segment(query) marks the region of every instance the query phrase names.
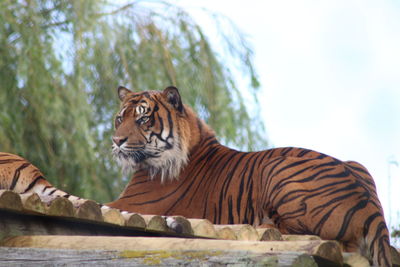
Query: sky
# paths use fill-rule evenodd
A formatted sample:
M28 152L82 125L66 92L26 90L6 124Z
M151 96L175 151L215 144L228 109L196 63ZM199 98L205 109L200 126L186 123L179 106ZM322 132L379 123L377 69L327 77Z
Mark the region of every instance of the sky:
M348 0L324 1L309 0L299 1L246 0L201 0L174 1L188 10L206 33L216 29L199 8L211 10L228 17L246 36L254 51L254 62L262 85L258 97L262 109L262 118L265 124L269 141L275 147L290 146L310 148L343 160L355 160L367 167L374 178L389 227L400 225L400 1L393 1ZM238 77L238 84L243 85L247 84Z

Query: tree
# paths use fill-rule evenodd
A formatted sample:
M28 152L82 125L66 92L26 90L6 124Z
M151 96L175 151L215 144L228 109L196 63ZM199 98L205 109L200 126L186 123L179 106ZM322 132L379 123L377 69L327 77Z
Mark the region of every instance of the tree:
M195 108L198 112L215 130L224 143L241 148L256 149L266 144L263 127L257 115L251 116L245 106L240 90L236 86L232 73L234 68L227 66L214 50L203 31L184 10L174 5L160 1L153 2L135 1L122 5L113 5L113 1L85 0L2 0L0 7L0 150L18 154L28 159L42 170L53 184L71 193L104 202L115 198L128 178L123 178L113 160L110 153L113 116L119 108L115 90L119 84L138 91L152 89L161 90L171 84L179 88L185 102ZM249 80L249 92L255 96L258 86L257 76L254 72L251 57L252 53L239 33L235 32L233 38L221 37L231 59L240 63L240 73ZM252 105L257 107L258 103L254 101Z

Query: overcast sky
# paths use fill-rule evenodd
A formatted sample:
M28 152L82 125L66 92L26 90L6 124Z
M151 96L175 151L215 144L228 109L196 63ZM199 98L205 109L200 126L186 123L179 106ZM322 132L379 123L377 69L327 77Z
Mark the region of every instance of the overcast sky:
M322 1L300 1L214 0L186 1L174 1L187 8L205 30L213 30L213 25L209 23L199 11L198 7L203 7L220 13L230 18L247 36L254 49L254 60L262 84L259 100L262 105L262 116L266 126L269 140L275 147L290 146L310 148L344 160L357 160L369 169L375 180L388 223L400 223L400 168L394 163L400 160L400 1L354 1L350 0ZM390 172L392 181L390 187L387 180Z

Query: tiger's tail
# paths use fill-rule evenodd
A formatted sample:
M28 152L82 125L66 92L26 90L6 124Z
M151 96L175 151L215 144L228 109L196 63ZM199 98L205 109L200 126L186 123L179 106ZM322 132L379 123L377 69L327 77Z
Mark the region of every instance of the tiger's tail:
M27 160L23 158L13 154L0 152L0 189L11 190L20 194L29 193L36 193L43 199L51 200L57 197L62 197L66 198L72 202L77 204L86 200L69 194L55 187L47 181L41 171Z
M364 245L362 248L361 254L372 260L374 266L392 266L392 261L391 252L388 229L381 213L377 212L369 217L364 227Z

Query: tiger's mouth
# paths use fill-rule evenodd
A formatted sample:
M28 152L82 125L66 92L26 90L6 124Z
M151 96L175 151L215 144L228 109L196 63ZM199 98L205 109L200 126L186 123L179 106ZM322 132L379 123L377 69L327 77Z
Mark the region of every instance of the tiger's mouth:
M146 159L150 157L143 151L145 150L136 150L138 149L132 150L128 150L117 146L113 146L112 151L112 153L114 157L122 166L131 165L131 167L135 167L135 165L139 164L146 160Z

